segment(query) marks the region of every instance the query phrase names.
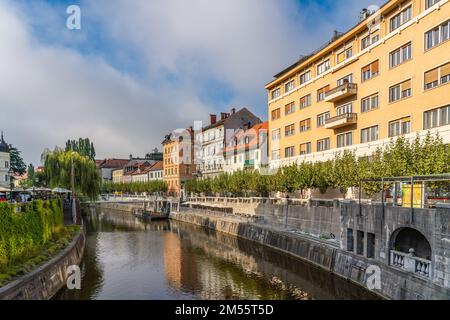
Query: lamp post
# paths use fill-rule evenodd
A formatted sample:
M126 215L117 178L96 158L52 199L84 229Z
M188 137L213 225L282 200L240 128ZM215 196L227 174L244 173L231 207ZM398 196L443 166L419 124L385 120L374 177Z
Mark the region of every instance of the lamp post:
M77 222L76 201L75 198L75 181L74 172L73 153L73 146L71 149L71 180L72 198L72 214L73 222L76 226Z

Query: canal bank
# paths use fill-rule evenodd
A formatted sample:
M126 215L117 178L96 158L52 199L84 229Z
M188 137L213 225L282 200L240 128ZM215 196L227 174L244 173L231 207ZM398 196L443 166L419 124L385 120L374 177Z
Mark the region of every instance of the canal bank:
M68 266L79 265L84 255L85 243L85 231L82 227L68 246L62 251L49 261L26 275L0 288L0 300L49 300L58 293L66 284L68 276Z
M189 204L190 208L185 208L171 215L172 219L194 224L250 240L293 255L367 289L369 281L375 287L373 291L383 298L397 300L415 300L450 299L450 290L448 286L448 259L449 249L446 243L449 212L447 208L439 208L435 210L415 210L413 217L403 208L385 208L375 205L360 206L350 202L342 202L337 211L335 205L328 208L328 215L304 215L311 212L311 206L296 206L294 212L303 218L303 224L306 220L308 225L320 225L327 220L339 219L341 224L338 242L326 240L306 234L272 227L278 224L265 225L257 222L282 213L281 218L288 220L290 207L286 205L262 204L250 207L251 200L232 200L241 203L238 210L243 211L242 205L252 214L246 214L246 219L241 215L221 213L223 206L217 207L218 198L201 203L197 202ZM391 249L399 247L398 234L404 230L419 230L433 240L434 252L433 261L406 255L401 259L394 259L399 252ZM415 234L410 234L408 238L413 241L405 245L422 245L422 242L416 241ZM328 224L327 231L336 229L332 224ZM411 269L407 269L406 259L412 264ZM206 210L199 210L202 206ZM260 217L257 213L264 213ZM379 276L375 279L372 275Z

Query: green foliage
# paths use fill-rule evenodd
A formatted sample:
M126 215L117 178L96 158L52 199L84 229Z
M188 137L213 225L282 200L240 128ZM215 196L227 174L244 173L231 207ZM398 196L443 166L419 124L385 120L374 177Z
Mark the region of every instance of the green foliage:
M403 137L392 139L388 145L383 148L379 148L368 157L357 158L354 152L348 151L336 153L333 160L322 162L311 163L305 162L284 167L270 175L262 175L256 171L241 171L230 174L223 174L214 179L192 180L186 184L187 192L195 194L244 196L251 195L266 196L275 191L287 193L309 189L319 189L323 194L329 188L338 188L342 193L346 193L349 188L358 187L360 179L378 179L384 177L393 177L417 175L443 174L450 172L450 146L445 146L441 138L428 133L424 139L417 138L411 142ZM381 184L374 182L367 182L362 185L364 190L369 196L380 191Z
M23 160L21 153L22 152L15 147L11 145L9 145L10 151L10 167L15 174L22 175L27 171L27 167Z
M67 140L66 145L65 152L74 151L85 157L86 157L92 160L95 160L96 153L95 148L93 142L91 142L89 138L79 138L79 140L78 141L74 140Z
M19 259L30 256L39 247L47 243L52 237L54 233L59 231L63 226L63 212L61 200L42 201L38 200L22 206L21 212L16 213L16 207L5 203L0 203L0 268L13 264Z
M106 182L102 184L102 193L115 193L113 192L122 193L152 193L167 192L167 187L166 183L161 180L156 180L154 181L144 182L122 183L116 183Z
M71 178L72 162L73 160L74 176L74 183L75 191L92 199L96 199L100 193L100 188L101 180L95 162L89 158L79 154L78 152L66 152L56 148L53 152L47 152L45 155L45 170L46 181L50 187L62 187L67 189L71 189Z

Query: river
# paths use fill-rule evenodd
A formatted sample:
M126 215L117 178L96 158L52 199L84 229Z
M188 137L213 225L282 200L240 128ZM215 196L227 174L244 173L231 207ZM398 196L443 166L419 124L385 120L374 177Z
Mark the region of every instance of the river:
M374 295L362 288L291 256L249 241L176 221L165 221L145 223L125 212L102 212L93 210L86 219L87 231L86 251L81 267L82 275L81 290L72 290L64 289L56 295L54 299L104 300L108 299L159 300L171 299L178 300L205 299L303 299L307 300L336 299L376 299Z

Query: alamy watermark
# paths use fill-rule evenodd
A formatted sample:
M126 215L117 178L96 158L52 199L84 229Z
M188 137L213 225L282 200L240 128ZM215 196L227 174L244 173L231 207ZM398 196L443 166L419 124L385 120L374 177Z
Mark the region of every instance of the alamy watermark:
M66 286L68 290L80 290L81 288L81 271L79 266L77 265L72 265L67 268L67 271L68 277L66 281Z
M81 10L80 6L76 5L71 5L67 7L66 12L69 15L66 21L66 25L69 30L80 30L81 28Z

